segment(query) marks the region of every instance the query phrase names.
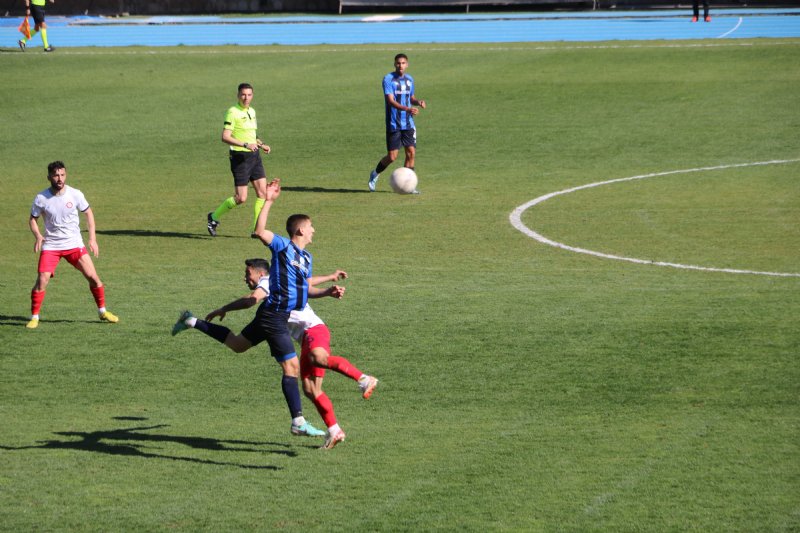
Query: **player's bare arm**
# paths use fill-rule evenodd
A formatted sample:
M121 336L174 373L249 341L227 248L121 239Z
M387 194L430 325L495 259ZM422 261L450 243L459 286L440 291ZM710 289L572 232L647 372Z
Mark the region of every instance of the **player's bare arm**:
M311 286L309 286L308 291L308 298L320 298L328 296L340 299L344 296L345 291L345 287L334 285L323 289Z
M274 178L267 186L264 206L262 208L257 220L255 229L253 233L266 245L270 245L274 237L274 233L266 228L269 212L273 203L280 194L280 179Z
M34 249L34 253L40 253L42 245L44 241L44 238L41 233L38 224L38 218L31 216L29 219L29 227L35 238Z
M426 108L426 104L425 100L421 99L417 99L413 94L411 98L411 103L414 105L418 105L424 109Z
M233 301L209 313L204 320L208 321L212 321L214 317L219 317L222 321L228 312L248 309L260 303L268 294L260 287L248 295Z
M95 220L90 206L83 213L85 214L87 221L88 233L89 237L88 242L89 249L95 257L99 257L99 248L96 239L96 231Z
M334 273L328 275L318 276L313 276L308 279L309 286L314 286L322 283L336 281L341 279L345 279L349 276L345 271L337 269Z
M393 94L386 94L385 97L386 100L389 105L401 111L405 111L410 113L413 115L418 115L419 109L415 107L407 107L402 105L396 101Z

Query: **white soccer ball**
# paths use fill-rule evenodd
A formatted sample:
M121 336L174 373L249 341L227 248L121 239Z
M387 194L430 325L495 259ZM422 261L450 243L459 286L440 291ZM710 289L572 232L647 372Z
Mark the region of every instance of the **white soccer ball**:
M390 185L394 192L400 194L411 194L417 188L418 180L416 173L411 168L401 167L393 171L390 177Z

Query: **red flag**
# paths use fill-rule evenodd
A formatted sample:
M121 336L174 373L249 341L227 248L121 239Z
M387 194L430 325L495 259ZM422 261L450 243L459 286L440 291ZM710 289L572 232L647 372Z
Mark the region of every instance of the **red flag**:
M18 31L22 33L27 39L31 39L31 34L30 30L29 19L26 15L23 21L18 28Z

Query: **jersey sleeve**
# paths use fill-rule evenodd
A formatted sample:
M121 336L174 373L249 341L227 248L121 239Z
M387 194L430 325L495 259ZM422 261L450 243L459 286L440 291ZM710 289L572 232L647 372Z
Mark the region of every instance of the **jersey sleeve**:
M74 195L76 204L76 206L80 212L85 212L90 206L83 193L77 189L73 191Z
M284 237L277 234L273 234L273 238L269 246L270 250L274 253L278 253L287 248L291 241Z
M384 77L382 84L384 95L394 94L394 89L392 81L392 75L388 75Z
M268 297L270 293L269 284L269 276L265 276L261 278L260 278L256 288L260 288L261 289L265 292Z
M224 129L230 130L234 130L234 123L235 119L234 112L235 107L230 107L226 112L224 118Z
M44 205L41 196L37 194L37 196L35 197L31 207L31 216L35 218L39 218L43 211Z

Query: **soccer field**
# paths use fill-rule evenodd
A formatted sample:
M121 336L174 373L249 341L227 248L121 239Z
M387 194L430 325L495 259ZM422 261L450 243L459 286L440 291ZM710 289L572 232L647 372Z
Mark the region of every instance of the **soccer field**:
M800 39L729 42L470 45L66 49L55 54L0 54L0 192L5 201L0 259L0 531L240 531L244 530L333 531L795 531L800 529L800 223ZM219 140L223 119L241 81L253 83L260 135L274 150L264 159L269 177L281 177L284 188L269 217L276 230L291 213L307 213L313 218L315 275L346 269L346 298L320 300L313 307L332 329L332 349L382 381L370 401L363 401L355 383L329 371L325 384L348 440L331 451L318 450L321 440L291 436L278 368L263 345L239 355L194 330L170 337L172 324L187 307L200 316L248 292L243 282L244 259L269 255L249 234L254 195L224 218L216 239L207 235L205 215L233 192L225 147ZM38 330L25 330L37 261L27 220L33 196L47 186L46 165L57 158L67 163L69 184L85 192L97 221L100 256L94 261L119 324L99 323L85 280L64 261L49 285ZM367 176L385 151L380 81L397 51L407 52L418 95L429 105L417 118L419 197L392 194L384 172L375 193L367 192ZM536 198L579 186L651 174L555 196L520 213L521 225L567 247L653 262L789 275L693 270L621 261L542 244L510 223L512 211ZM223 323L237 331L251 320L252 310L229 314ZM305 417L322 427L313 405L304 399Z

